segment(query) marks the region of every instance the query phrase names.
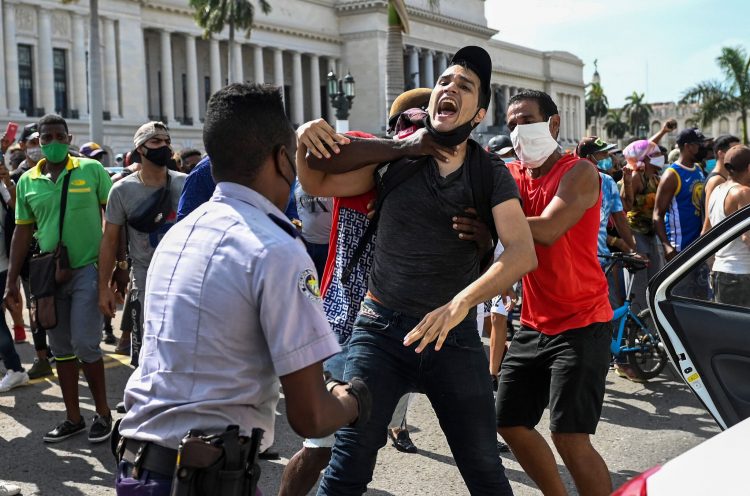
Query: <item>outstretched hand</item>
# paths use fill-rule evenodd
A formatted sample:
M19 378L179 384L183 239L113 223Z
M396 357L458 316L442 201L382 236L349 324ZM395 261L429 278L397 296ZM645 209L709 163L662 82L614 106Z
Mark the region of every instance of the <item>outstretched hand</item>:
M337 133L323 118L311 121L304 124L298 128L296 133L300 144L304 145L313 155L319 159L331 157L331 151L337 155L340 151L339 145L345 145L350 143L350 139L345 135Z
M465 305L454 300L427 314L404 338L404 346L410 346L418 341L419 343L415 351L420 354L426 347L430 343L437 340L435 347L436 352L440 350L450 331L463 321L469 310Z

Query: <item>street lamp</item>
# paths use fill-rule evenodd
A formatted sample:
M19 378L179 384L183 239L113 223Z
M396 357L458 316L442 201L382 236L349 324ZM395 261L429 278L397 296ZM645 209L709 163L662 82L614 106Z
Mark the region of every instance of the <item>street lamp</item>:
M331 100L331 105L336 111L336 132L341 133L349 131L348 119L353 100L355 96L355 81L351 74L347 73L343 80L337 78L334 72L329 72L327 78L327 87L328 95Z

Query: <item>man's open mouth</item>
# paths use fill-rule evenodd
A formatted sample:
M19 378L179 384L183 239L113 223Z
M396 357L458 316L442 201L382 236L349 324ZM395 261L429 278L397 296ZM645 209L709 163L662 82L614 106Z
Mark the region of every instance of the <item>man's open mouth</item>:
M458 103L454 100L450 98L443 98L439 103L437 107L437 117L446 118L455 116L458 112L459 108Z

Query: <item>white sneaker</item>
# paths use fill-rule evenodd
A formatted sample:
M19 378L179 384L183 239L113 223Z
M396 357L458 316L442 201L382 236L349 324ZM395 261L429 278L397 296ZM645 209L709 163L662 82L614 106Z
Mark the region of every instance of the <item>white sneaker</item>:
M29 377L26 371L16 371L8 370L4 378L0 382L0 392L6 392L14 388L25 385L29 382ZM0 492L0 496L2 496L3 492Z
M21 491L21 487L14 485L0 479L0 496L11 496L18 495Z

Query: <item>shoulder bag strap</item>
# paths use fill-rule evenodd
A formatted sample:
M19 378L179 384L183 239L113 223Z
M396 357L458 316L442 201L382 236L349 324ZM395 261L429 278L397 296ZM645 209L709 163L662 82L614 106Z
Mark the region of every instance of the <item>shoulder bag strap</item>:
M63 229L66 209L68 189L71 175L72 175L73 169L69 170L64 178L62 191L61 196L60 210L59 229L59 242L61 245L63 238Z

